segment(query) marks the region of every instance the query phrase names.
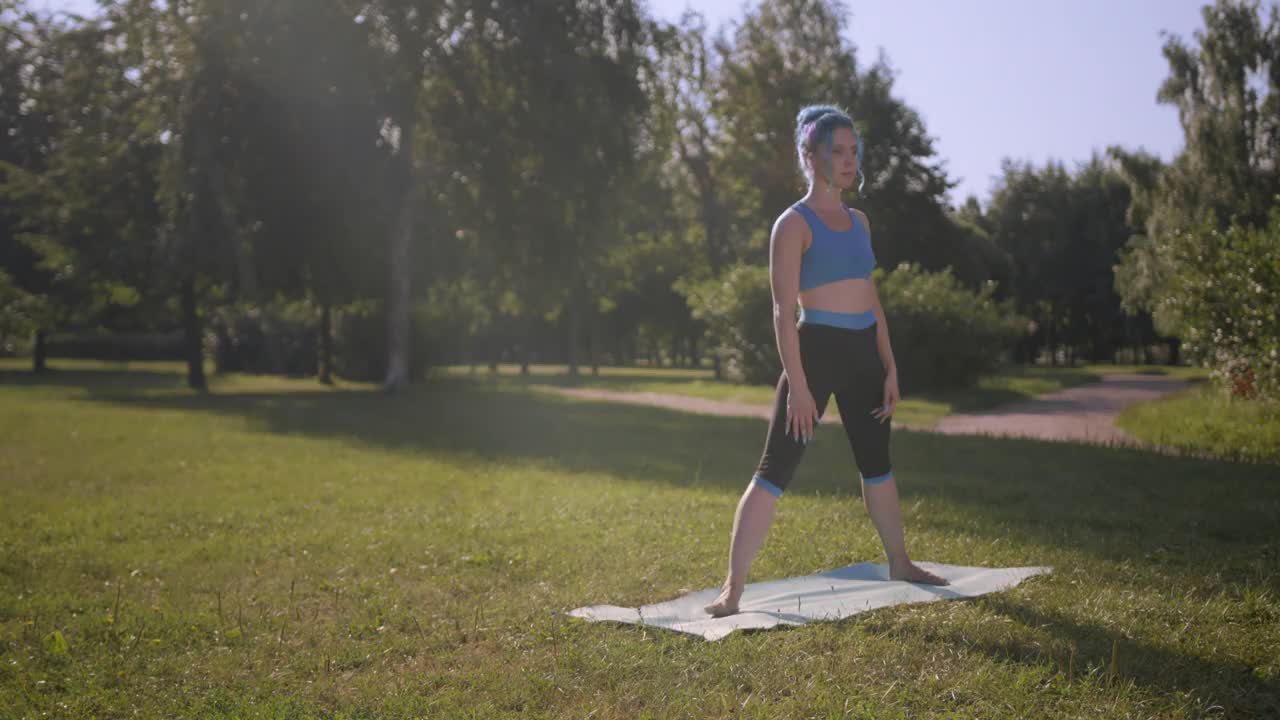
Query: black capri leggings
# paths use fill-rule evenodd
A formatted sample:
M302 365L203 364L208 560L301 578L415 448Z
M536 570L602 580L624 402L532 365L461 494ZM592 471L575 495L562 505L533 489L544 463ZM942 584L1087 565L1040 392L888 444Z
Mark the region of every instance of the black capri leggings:
M883 404L886 374L879 357L875 325L859 329L801 322L798 327L800 351L803 368L819 417L823 417L831 395L835 396L842 423L863 481L870 484L884 482L892 477L889 449L892 416L882 422L871 415L872 411ZM784 370L777 385L774 408L763 453L752 481L778 496L788 487L806 447L787 433L787 404L789 384Z

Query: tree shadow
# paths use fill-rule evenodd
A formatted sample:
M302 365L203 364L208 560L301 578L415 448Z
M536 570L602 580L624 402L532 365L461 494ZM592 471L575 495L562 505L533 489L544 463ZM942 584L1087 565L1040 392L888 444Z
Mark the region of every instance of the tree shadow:
M630 391L644 389L655 383L667 386L678 386L714 382L709 375L704 377L688 374L657 375L652 372L637 371L633 373L616 370L607 374L593 375L587 370L575 376L566 372L523 375L513 374L492 375L485 370L470 374L454 372L447 375L437 375L431 379L435 382L468 382L480 388L506 386L528 387L533 386L550 386L560 388L594 388L617 391Z
M1280 467L1158 455L1139 450L895 430L893 438L894 469L909 526L974 537L987 545L1011 537L1030 554L1038 548L1060 548L1108 563L1096 581L1153 593L1166 590L1169 582L1190 582L1202 594L1237 580L1280 593L1280 577L1254 568L1277 566L1274 530L1280 523ZM762 448L767 424L759 419L704 416L657 408L570 399L524 388L438 381L391 396L379 391L308 386L289 391L219 390L200 395L184 390L180 373L125 371L59 371L42 376L0 371L0 381L37 386L61 385L85 391L81 401L141 409L178 410L237 418L259 432L310 437L400 453L542 467L564 472L605 473L628 482L706 489L726 494L726 514L748 481ZM1232 698L1214 698L1245 713L1274 711L1278 687L1237 662L1202 659L1127 638L1120 643L1120 674L1157 689L1232 693ZM859 476L842 429L823 425L786 495L855 495ZM1113 632L1105 627L991 594L980 602L1031 627L1051 626L1065 642L1078 646L1076 668L1109 661ZM1045 650L1007 643L978 645L993 656L1040 664ZM938 515L908 515L915 499L935 499L952 510ZM945 626L928 630L932 637L972 646L971 638L953 637ZM1156 572L1133 573L1132 564L1155 567Z
M86 388L89 400L138 407L213 413L247 419L255 429L270 433L315 437L402 452L510 463L517 461L568 472L607 473L627 481L707 488L737 495L748 483L763 447L767 423L760 419L705 416L658 408L569 399L546 392L439 381L394 396L371 390L328 390L319 386L296 392L215 391L207 394L146 391L173 389L171 377L129 374L127 386L70 373L61 379ZM1244 573L1268 545L1280 520L1280 468L1164 455L1127 448L1104 448L1078 443L948 435L895 429L892 442L894 470L905 506L912 495L937 497L962 510L968 523L962 531L994 538L1014 534L1023 541L1066 546L1117 562L1143 556L1156 556L1167 568L1202 573L1206 566ZM791 495L851 495L859 492L859 475L842 428L821 426L786 494ZM947 518L919 517L911 521L946 527Z
M123 364L118 367L106 366L100 369L62 369L51 367L41 373L35 373L28 370L0 369L0 386L29 387L56 387L73 388L100 394L106 388L115 388L118 393L125 395L135 394L140 391L163 389L180 389L185 387L185 375L159 369L132 369Z
M1105 677L1111 665L1113 646L1116 658L1114 679L1120 682L1127 680L1162 695L1181 692L1221 706L1227 717L1280 717L1280 682L1262 676L1246 663L1224 659L1207 659L1194 654L1159 646L1059 612L1020 602L1005 594L994 593L972 599L986 609L1005 616L1020 623L1030 631L1049 633L1056 640L1048 647L1041 643L976 639L962 629L948 624L888 624L873 615L862 618L869 629L896 635L913 634L929 642L939 642L981 652L999 661L1014 661L1038 668L1052 662L1065 675L1071 668L1070 651L1075 647L1074 678L1078 679L1091 671Z

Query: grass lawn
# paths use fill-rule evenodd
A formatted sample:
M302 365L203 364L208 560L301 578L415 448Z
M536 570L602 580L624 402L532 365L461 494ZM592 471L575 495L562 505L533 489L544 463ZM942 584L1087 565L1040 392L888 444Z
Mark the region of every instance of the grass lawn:
M602 367L599 376L591 375L588 368L576 377L570 376L564 365L533 365L528 376L520 376L518 365L500 365L496 377L485 367L450 366L439 371L442 377L492 384L598 388L623 392L667 393L723 401L767 405L773 402L774 386L746 385L715 380L708 369L662 369ZM1173 375L1193 379L1208 377L1205 370L1181 367L1089 365L1074 368L1010 366L993 375L981 378L975 387L949 392L904 397L895 414L895 423L919 429L931 428L947 415L957 412L975 412L1082 384L1099 381L1104 374L1130 372ZM838 413L833 402L828 410L834 418Z
M761 451L765 422L567 399L508 383L438 382L391 397L367 386L246 377L218 378L207 396L186 392L178 366L111 367L51 362L54 372L35 378L11 363L0 371L0 718L265 718L1023 717L1258 718L1280 716L1280 488L1276 468L1077 445L895 432L893 452L912 558L986 566L1051 565L1055 572L983 598L883 608L839 622L732 635L718 643L642 627L579 621L561 613L590 604L642 605L721 583L734 507ZM857 475L841 432L822 429L779 508L751 580L800 575L885 557L858 496Z
M1151 442L1185 452L1245 461L1280 464L1280 405L1232 399L1218 387L1205 383L1155 401L1133 406L1123 411L1117 420L1118 426L1130 433Z

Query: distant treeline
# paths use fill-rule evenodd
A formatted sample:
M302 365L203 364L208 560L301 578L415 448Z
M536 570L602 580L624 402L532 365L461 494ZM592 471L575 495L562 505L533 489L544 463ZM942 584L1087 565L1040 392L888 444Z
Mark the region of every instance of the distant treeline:
M949 177L919 114L894 95L894 73L883 59L867 65L847 40L849 8L834 0L767 0L720 29L691 12L674 24L657 20L636 0L119 0L89 19L38 13L35 3L5 0L0 9L0 348L32 353L37 371L51 353L180 357L188 361L190 385L203 388L203 358L214 357L220 369L372 378L398 388L435 363L566 362L570 365L707 362L743 377L768 376L777 351L759 349L760 326L767 328L767 242L771 221L804 190L793 147L793 118L802 105L829 101L847 108L864 138L866 186L848 201L869 213L892 327L940 383L946 368L1013 361L1203 360L1264 390L1275 377L1278 233L1268 221L1280 187L1280 20L1255 3L1222 0L1206 9L1194 45L1174 36L1163 48L1170 70L1157 99L1178 108L1187 143L1169 164L1142 151L1102 147L1077 167L1007 160L990 197L948 205ZM964 353L941 341L963 307L989 320Z

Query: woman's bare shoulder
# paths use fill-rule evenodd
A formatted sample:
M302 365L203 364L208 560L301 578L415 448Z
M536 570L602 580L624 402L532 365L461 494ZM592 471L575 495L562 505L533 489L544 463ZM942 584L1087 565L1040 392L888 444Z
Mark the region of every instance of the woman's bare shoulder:
M851 212L855 213L869 233L871 228L867 214L863 211L850 206L849 209Z
M808 225L801 213L793 206L790 206L781 212L776 219L773 225L774 234L801 236L808 235Z

